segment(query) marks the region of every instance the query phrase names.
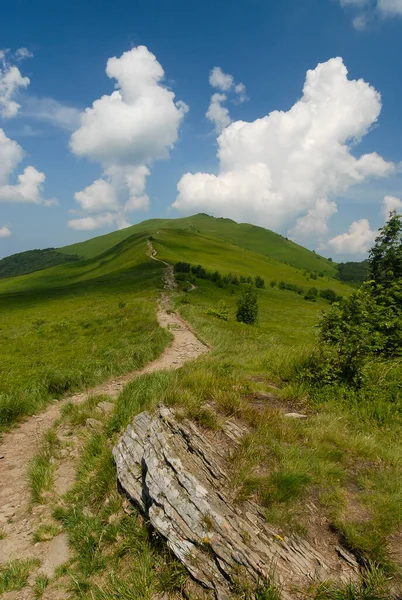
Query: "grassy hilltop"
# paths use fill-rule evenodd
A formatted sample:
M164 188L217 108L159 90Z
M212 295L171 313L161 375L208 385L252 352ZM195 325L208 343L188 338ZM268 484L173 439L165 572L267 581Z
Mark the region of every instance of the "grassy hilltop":
M299 247L269 231L258 228L257 240L241 233L245 227L231 221L198 215L194 218L170 221L157 220L144 222L148 229L140 229L142 225L116 232L64 249L66 256L87 255L84 259L18 276L0 280L0 327L2 370L0 374L0 423L10 423L21 414L34 411L45 400L96 382L142 364L142 354L146 355L141 337L131 342L130 327L144 328L147 321L153 322L155 338L163 340L167 336L156 328L155 307L147 302L147 298L156 299L160 285L161 265L146 257L146 239L152 233L166 260L174 263L181 260L202 264L209 269L253 277L258 274L267 279L296 286L305 291L312 286L319 290L331 287L338 294L348 293L348 287L323 273L333 268L330 262L304 249L304 261L300 258ZM311 306L293 292L272 292L271 299L274 306L279 293L281 309L285 308L283 302L286 297L292 310L301 305L310 328L306 335L311 338L311 326L324 302ZM304 265L323 267L319 274L310 270L302 270L259 252L268 248L270 239L276 249L286 249L289 260L300 259ZM110 248L110 242L120 238L126 237ZM257 251L246 249L243 244L256 247ZM132 344L138 343L138 351L133 351ZM95 248L103 251L94 257ZM236 245L224 237L236 239ZM33 351L38 344L41 352ZM162 348L157 342L155 350ZM264 235L268 242L264 247Z
M181 599L186 575L137 520L128 518L116 489L111 445L136 413L162 402L176 406L201 425L218 431L224 418L232 414L245 421L250 429L233 459L233 493L239 503L246 498L256 499L282 534L295 530L312 541L322 538L335 545L340 540L372 574L356 589L311 588L304 597L308 599L391 599L386 580L393 582L401 565L397 555L402 519L402 485L400 436L402 432L401 371L397 362L389 361L372 370L365 384L358 390L340 384L315 389L303 376L303 365L316 343L316 324L331 304L320 294L329 289L341 296L349 295L352 288L336 279L336 265L266 230L204 215L182 219L154 220L59 250L84 259L0 282L0 424L6 427L22 416L39 410L48 400L139 367L161 352L169 342L169 333L159 328L156 319L156 300L162 287L163 265L151 260L146 253L149 236L158 257L170 263L187 262L227 277L222 285L190 273L178 275L179 289L171 295L175 308L188 320L199 337L210 345L211 353L179 370L141 376L126 386L117 401L115 411L104 423L100 433L83 433L84 454L76 485L64 505L54 512L69 534L75 557L70 570L72 597L95 600L141 598L149 600L166 591ZM259 275L266 285L258 290L259 319L253 327L235 321L236 303L247 284L241 281ZM92 398L83 406L66 409L64 419L77 427L94 413L95 402ZM282 413L298 411L309 417L303 420L286 419ZM258 599L280 598L274 588L268 588ZM227 307L228 321L216 316L223 301ZM304 297L310 288L317 290L310 300Z
M336 275L336 268L330 261L267 229L248 224L239 224L232 220L223 218L215 218L202 213L193 216L176 219L151 219L125 229L108 234L83 242L61 248L60 252L72 255L76 254L86 257L93 257L112 247L133 234L144 230L151 233L161 230L171 229L187 231L191 233L198 233L208 238L212 238L227 242L302 269L321 272L333 277Z

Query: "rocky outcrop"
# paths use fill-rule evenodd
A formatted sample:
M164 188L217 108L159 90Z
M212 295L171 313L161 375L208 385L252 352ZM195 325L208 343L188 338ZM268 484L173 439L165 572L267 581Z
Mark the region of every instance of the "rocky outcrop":
M304 588L315 580L347 580L354 577L358 567L351 556L351 565L334 550L331 556L324 556L306 541L296 536L282 538L275 529L266 523L263 512L257 504L248 500L240 505L233 502L230 484L228 454L239 442L245 431L241 425L231 420L226 421L223 431L213 433L205 431L187 419L178 418L172 410L162 406L154 414L144 412L136 416L113 450L119 484L149 520L152 525L166 540L169 547L197 581L221 600L234 597L235 591L241 589L252 589L268 580L274 571L276 580L283 588L283 598L297 598L287 591L293 586Z

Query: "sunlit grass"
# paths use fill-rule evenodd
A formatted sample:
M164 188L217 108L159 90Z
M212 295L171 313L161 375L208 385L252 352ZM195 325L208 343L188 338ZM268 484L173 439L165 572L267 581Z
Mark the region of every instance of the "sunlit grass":
M60 444L55 429L47 430L42 439L40 449L33 459L29 462L27 472L27 477L32 503L41 503L44 499L44 493L48 492L52 489L55 467L54 460Z
M161 285L160 276L162 266L146 258L146 243L143 235L142 238L114 251L102 259L69 264L24 276L0 281L0 428L8 426L26 414L33 414L45 406L46 402L94 385L109 378L138 369L158 355L170 339L170 334L158 327L156 319L156 300Z
M34 559L29 559L25 560L16 560L0 565L0 594L13 591L19 591L27 585L29 575L33 568L39 564L39 561Z

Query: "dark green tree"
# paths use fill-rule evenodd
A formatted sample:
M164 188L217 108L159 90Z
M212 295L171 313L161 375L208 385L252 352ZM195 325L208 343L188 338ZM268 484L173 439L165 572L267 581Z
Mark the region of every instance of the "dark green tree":
M236 317L238 322L242 322L250 325L255 323L257 319L258 313L258 307L257 294L255 288L250 284L244 291L238 302Z
M368 361L375 359L387 359L402 356L402 217L393 212L388 221L381 230L369 255L369 271L371 279L364 284L347 298L336 304L322 317L319 327L320 331L320 351L311 360L309 369L311 377L317 382L345 381L359 386L364 378L364 368Z
M377 285L386 285L402 279L402 215L397 215L396 211L391 211L389 220L380 230L380 235L376 238L375 243L369 254L369 273L371 280Z

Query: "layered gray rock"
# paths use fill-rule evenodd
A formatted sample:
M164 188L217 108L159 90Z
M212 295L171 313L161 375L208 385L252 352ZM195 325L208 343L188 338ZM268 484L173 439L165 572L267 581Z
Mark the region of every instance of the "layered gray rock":
M333 555L324 557L306 541L296 536L282 538L275 528L266 523L263 512L257 504L248 500L240 505L232 499L227 455L238 443L245 432L240 425L231 420L227 421L222 432L206 432L189 420L178 418L172 410L162 406L154 414L144 412L136 416L113 450L120 485L148 519L152 525L166 540L169 547L190 573L205 588L213 591L219 600L234 597L234 590L247 587L252 589L268 580L274 571L276 581L283 587L283 598L297 597L286 592L293 586L305 588L315 580L347 580L355 577L357 567L342 559L334 548Z

